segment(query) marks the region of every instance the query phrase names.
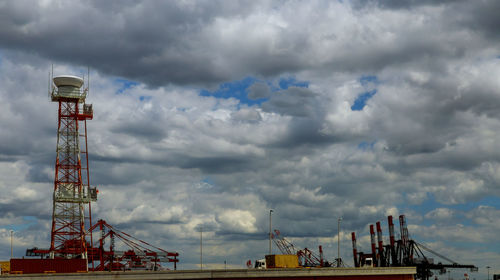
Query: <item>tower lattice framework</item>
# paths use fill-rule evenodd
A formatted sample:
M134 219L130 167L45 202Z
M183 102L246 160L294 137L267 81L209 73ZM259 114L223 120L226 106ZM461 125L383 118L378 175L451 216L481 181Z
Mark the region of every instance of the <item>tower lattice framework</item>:
M87 89L82 90L83 79L73 76L59 76L53 78L54 85L51 95L53 102L58 102L58 119L57 152L55 171L50 255L52 257L77 258L87 258L86 225L86 218L91 222L90 202L96 200L96 188L90 188L90 182L88 170L88 156L86 136L86 120L93 117L92 105L85 104ZM80 137L84 137L84 150L81 151ZM79 123L83 123L84 131L79 130ZM88 217L84 217L87 205Z

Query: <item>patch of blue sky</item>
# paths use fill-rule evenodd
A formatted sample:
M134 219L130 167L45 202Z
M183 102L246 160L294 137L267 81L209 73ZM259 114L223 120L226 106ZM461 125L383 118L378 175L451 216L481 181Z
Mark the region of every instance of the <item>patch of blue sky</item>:
M152 96L140 96L139 99L141 102L146 102L151 100L152 98Z
M477 208L481 206L486 206L493 207L497 209L500 209L500 197L490 196L489 197L485 197L477 201L472 201L464 203L452 205L449 205L448 208L449 208L461 211L470 211Z
M214 91L210 91L203 89L199 92L201 96L212 96L218 98L226 99L233 98L238 99L241 103L249 106L258 105L268 100L265 98L257 99L255 100L248 98L248 88L253 84L259 80L253 77L246 77L245 79L224 83L219 85L219 88Z
M36 217L32 216L23 216L22 219L23 219L20 223L11 225L7 227L8 230L12 230L16 232L25 230L26 229L33 225L37 224L38 223L38 219Z
M371 98L377 93L377 90L375 89L370 91L369 91L361 94L357 97L354 103L351 107L351 110L354 111L362 111L365 106L366 106L366 102Z
M499 197L485 197L477 201L469 201L464 203L452 204L446 204L436 201L435 197L432 193L428 193L426 198L421 204L413 205L409 204L407 200L396 206L403 212L400 214L404 214L404 211L414 211L418 213L423 216L428 213L436 209L440 208L444 208L454 210L459 219L460 217L460 223L466 226L475 226L475 224L471 221L462 216L466 213L475 209L481 206L487 206L492 207L496 209L500 209L500 201ZM424 225L430 226L434 224L434 220L425 219L422 223ZM403 195L407 195L404 192Z
M309 82L305 81L299 81L293 76L284 78L280 78L278 82L278 86L273 85L273 83L269 81L263 81L258 79L250 76L240 80L220 84L218 89L211 91L204 89L200 91L200 96L212 96L217 98L221 98L225 99L234 98L239 100L241 104L245 104L249 106L260 105L268 100L268 98L250 99L248 96L249 91L248 90L250 86L257 82L261 82L267 84L272 92L280 91L281 90L285 90L292 86L297 87L303 87L307 88L309 86Z
M202 179L201 179L197 185L197 189L201 191L208 191L212 192L217 191L217 186L210 176L208 176Z
M367 75L365 76L361 76L359 80L361 85L365 88L365 92L362 93L358 95L351 107L352 112L353 111L362 111L365 106L366 106L366 102L370 99L377 93L377 89L375 88L379 83L378 78L375 76L371 76Z
M215 183L211 177L208 176L206 177L202 180L201 181L208 184L213 185L215 185Z
M309 82L307 81L298 81L295 77L291 76L291 77L284 78L280 78L279 83L278 82L280 89L287 89L292 86L297 87L309 88Z
M138 82L130 81L131 80L117 78L117 79L114 80L114 83L118 85L119 87L117 91L114 93L118 94L122 94L127 90L132 88L138 85L139 84Z
M441 204L437 202L436 201L432 193L426 193L426 197L421 204L411 204L411 201L408 201L407 196L408 198L408 193L406 192L402 192L402 194L404 198L397 206L400 211L403 211L399 214L406 214L403 212L407 211L412 210L424 215L429 212L437 208L441 207Z
M375 84L375 85L379 84L379 82L377 76L365 75L364 75L360 77L360 82L363 87L366 87L370 85L371 84Z
M373 150L373 148L377 141L376 140L371 142L365 141L364 141L358 144L358 149L366 151L371 150Z

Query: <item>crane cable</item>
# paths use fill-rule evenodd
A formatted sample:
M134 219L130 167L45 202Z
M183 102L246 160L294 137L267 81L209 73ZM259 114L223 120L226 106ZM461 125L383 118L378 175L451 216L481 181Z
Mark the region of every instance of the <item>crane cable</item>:
M454 264L458 263L454 261L434 251L420 243L416 242L415 243L417 244L427 251L437 256L442 258L443 259L448 261L453 264Z

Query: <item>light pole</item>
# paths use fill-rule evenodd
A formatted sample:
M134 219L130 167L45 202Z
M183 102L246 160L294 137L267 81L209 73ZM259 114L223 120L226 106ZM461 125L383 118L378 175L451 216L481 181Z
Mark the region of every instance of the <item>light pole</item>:
M341 263L340 254L340 224L342 220L342 217L338 218L338 254L337 263L337 267L340 267L340 261Z
M202 257L202 238L203 226L200 226L200 269L201 271L203 266Z
M272 214L273 210L271 209L270 208L269 217L269 255L273 254L272 253L272 245L271 241L272 237Z
M10 229L10 233L11 249L11 260L13 257L13 232L15 231L11 230Z
M489 280L489 271L491 267L490 266L486 266L488 273L488 278L487 279Z

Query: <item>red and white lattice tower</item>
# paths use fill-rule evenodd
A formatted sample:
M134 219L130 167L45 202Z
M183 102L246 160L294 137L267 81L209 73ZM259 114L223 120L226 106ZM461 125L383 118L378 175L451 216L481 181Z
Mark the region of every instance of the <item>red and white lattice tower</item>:
M91 226L91 215L90 202L96 200L97 196L96 189L90 187L89 171L88 166L87 135L86 120L93 118L92 104L85 104L88 88L82 89L84 81L78 77L65 75L54 77L51 95L52 102L58 102L58 119L57 152L55 171L50 255L51 258L80 258L87 259L86 224ZM83 137L83 145L80 144L80 137ZM82 125L84 130L79 130ZM87 211L88 217L84 216Z

